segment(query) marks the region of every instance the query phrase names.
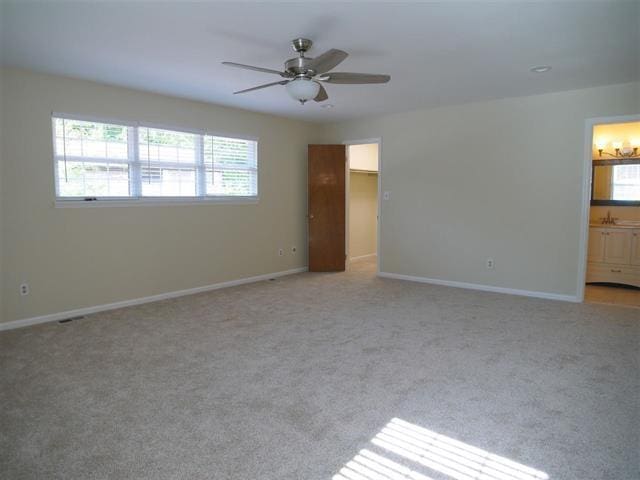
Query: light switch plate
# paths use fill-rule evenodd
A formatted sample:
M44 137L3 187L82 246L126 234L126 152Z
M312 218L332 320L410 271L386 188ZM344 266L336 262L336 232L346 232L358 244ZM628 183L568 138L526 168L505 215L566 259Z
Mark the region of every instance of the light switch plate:
M389 191L384 191L383 194L383 199L385 200L389 200L390 198L391 192Z

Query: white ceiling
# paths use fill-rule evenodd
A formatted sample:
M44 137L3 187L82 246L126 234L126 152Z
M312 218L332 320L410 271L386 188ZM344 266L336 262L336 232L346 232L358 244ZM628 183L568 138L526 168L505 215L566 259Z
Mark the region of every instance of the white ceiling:
M489 2L456 2L389 4L362 2L352 3L307 2L294 4L272 3L154 2L44 3L2 2L2 64L152 91L241 108L316 121L331 121L368 115L633 81L640 79L640 1L503 3ZM386 73L393 77L388 85L327 85L332 108L322 108L313 101L301 106L288 97L283 86L233 96L233 91L280 79L268 74L233 69L219 64L225 60L278 69L294 54L288 41L300 35L315 41L309 57L335 47L351 54L335 71ZM530 73L530 66L548 64L554 68L546 74Z

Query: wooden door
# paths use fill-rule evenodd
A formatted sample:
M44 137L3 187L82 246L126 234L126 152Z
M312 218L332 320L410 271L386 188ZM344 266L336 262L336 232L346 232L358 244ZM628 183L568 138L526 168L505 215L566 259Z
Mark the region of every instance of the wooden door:
M345 191L346 149L345 145L309 145L308 150L308 240L309 272L345 271Z
M631 240L632 236L630 230L618 229L607 229L605 247L605 257L604 261L607 263L620 264L629 264L631 257Z
M604 252L605 246L606 230L601 228L594 228L589 228L588 247L588 262L604 262Z

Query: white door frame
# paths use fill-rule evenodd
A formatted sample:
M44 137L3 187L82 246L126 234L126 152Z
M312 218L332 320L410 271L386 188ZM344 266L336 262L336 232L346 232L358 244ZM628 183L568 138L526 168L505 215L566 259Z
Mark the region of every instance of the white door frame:
M590 118L585 120L585 132L582 197L582 205L580 234L579 245L579 264L577 282L577 289L576 298L578 302L584 302L585 287L587 266L588 240L588 236L590 209L592 172L592 163L593 129L595 125L633 122L640 121L640 114L632 115L601 117Z
M344 141L343 143L346 147L347 158L346 165L345 198L345 208L346 216L345 221L346 225L345 232L345 250L347 253L347 259L350 259L349 248L349 223L350 219L349 214L350 176L350 166L349 151L348 147L352 145L377 144L378 148L377 203L377 212L376 251L377 259L376 274L380 273L382 250L380 241L381 237L380 233L382 220L381 202L382 168L382 137L374 138Z

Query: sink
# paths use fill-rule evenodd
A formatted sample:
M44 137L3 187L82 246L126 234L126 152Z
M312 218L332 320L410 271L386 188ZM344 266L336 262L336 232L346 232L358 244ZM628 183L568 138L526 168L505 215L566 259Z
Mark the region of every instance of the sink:
M624 220L617 220L614 225L625 226L640 227L640 221Z

